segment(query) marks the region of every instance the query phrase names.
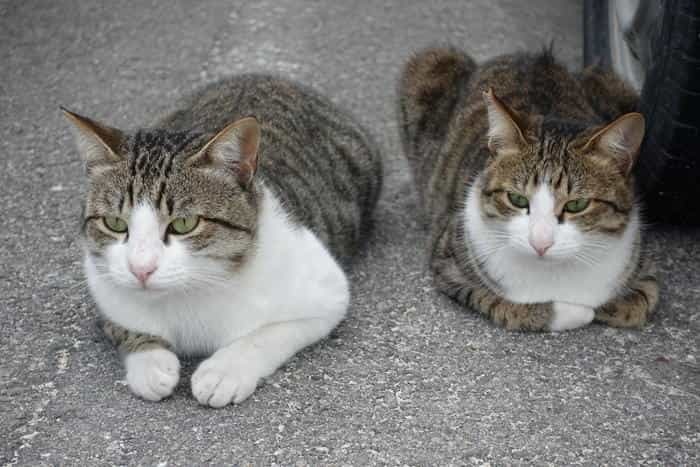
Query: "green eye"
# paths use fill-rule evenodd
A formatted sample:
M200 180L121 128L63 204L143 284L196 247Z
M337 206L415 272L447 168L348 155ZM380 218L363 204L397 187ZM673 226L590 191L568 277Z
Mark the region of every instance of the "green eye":
M105 216L103 219L105 226L110 230L117 233L122 233L126 232L128 227L126 221L120 217L112 216Z
M508 198L511 204L517 208L524 209L529 207L529 203L528 199L524 196L516 193L508 192Z
M181 235L189 233L194 230L197 226L199 222L199 217L194 216L187 217L177 218L171 222L170 227L171 232L177 234Z
M579 199L573 200L566 203L564 207L564 210L570 213L576 213L580 212L584 210L589 206L590 200L585 198L581 198Z

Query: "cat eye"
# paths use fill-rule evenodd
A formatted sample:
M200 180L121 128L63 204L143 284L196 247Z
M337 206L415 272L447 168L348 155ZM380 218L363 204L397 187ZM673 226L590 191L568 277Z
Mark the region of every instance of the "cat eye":
M179 235L183 235L189 233L194 230L197 226L199 222L199 217L195 216L188 217L183 217L174 219L170 224L169 229L171 232Z
M127 222L123 219L119 217L113 216L105 216L103 219L104 225L110 230L117 233L123 233L127 231L128 227Z
M567 202L564 206L564 211L571 213L577 213L582 211L589 206L590 200L586 198L582 198L574 200Z
M524 209L529 207L529 203L528 199L524 196L513 192L508 192L508 198L510 202L513 206L517 208Z

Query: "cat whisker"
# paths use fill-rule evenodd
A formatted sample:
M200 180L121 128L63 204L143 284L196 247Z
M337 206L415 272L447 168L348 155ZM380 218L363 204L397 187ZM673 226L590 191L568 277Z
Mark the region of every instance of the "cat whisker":
M591 256L591 255L584 252L578 252L574 257L574 259L590 267L592 267L596 266L597 262L598 262L596 258Z

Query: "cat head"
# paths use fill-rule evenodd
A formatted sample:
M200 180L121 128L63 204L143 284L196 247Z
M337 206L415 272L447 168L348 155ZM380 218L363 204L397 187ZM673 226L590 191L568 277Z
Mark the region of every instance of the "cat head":
M489 89L484 94L488 115L488 148L491 156L481 179L480 204L484 219L505 246L530 257L553 261L586 258L591 250L600 250L611 237L621 237L635 212L634 186L631 174L644 134L644 117L638 113L629 113L604 126L588 127L575 122L519 113L508 107Z
M154 129L127 133L63 109L72 124L79 151L86 165L88 184L83 223L83 233L90 269L100 279L113 285L150 293L157 291L189 291L201 286L219 284L247 259L253 250L257 223L258 199L253 179L258 161L259 126L255 118L244 118L229 125L213 136L194 132L177 133Z

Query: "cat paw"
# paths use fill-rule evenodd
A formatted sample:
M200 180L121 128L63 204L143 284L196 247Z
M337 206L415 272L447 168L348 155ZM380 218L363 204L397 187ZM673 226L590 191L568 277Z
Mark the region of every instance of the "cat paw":
M130 353L125 359L127 385L133 393L142 398L151 401L158 401L172 394L173 391L179 380L180 363L176 355L167 349L158 348L149 350Z
M232 403L239 403L245 400L253 393L262 374L254 362L239 356L233 356L225 354L216 354L200 364L192 377L192 393L200 404L216 408L220 408Z
M561 331L575 329L590 324L594 318L594 309L586 306L558 302L553 303L553 315L549 327L551 331Z

